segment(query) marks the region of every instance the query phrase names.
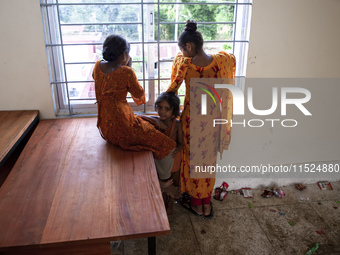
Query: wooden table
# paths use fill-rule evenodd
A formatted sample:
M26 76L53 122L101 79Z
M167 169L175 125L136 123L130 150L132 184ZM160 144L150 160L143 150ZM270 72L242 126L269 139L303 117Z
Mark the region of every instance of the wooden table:
M0 111L0 167L2 164L24 137L38 121L38 116L39 110L29 110L25 111Z
M101 137L96 127L96 118L76 118L70 119L42 120L39 124L0 190L0 254L110 254L110 241L149 237L149 252L155 242L155 236L170 234L170 228L159 186L153 159L151 152L135 152L123 150L104 141Z

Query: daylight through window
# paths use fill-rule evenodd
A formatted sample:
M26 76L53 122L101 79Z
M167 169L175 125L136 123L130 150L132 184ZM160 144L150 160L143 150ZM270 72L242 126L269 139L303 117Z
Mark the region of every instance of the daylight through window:
M140 106L135 105L132 99L128 100L133 110L139 112L154 112L154 102L159 94L167 89L170 80L172 61L178 52L177 39L184 27L185 23L189 18L198 21L198 28L201 32L205 41L205 52L210 53L215 53L222 50L232 53L236 56L237 63L236 76L240 77L245 76L249 37L252 2L251 0L234 1L214 0L127 0L123 1L119 0L41 0L41 9L44 25L46 46L50 72L51 87L53 94L56 115L67 115L96 114L95 95L92 73L94 63L102 57L102 43L109 34L119 34L128 40L131 45L130 54L133 60L132 67L145 91L147 104ZM179 91L183 99L185 92L184 84Z

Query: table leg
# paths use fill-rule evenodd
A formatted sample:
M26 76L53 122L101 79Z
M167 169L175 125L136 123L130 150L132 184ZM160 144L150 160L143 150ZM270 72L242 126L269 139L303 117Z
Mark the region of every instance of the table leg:
M148 237L148 254L151 255L156 255L156 237Z

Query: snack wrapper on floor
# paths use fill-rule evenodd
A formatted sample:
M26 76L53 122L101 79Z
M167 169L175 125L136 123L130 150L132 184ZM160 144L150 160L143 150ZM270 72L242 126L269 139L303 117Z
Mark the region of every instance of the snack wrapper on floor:
M269 198L273 196L273 192L269 190L265 189L263 193L261 195L262 197Z
M214 199L219 200L220 200L220 196L222 191L220 188L215 188Z
M253 193L251 188L243 188L241 189L244 197L247 198L252 198L253 197Z
M285 196L285 192L280 189L276 188L278 189L273 189L273 193L278 197L281 198Z
M306 188L307 186L304 185L300 183L299 184L295 184L295 186L298 190L302 190Z
M331 183L327 181L321 181L323 182L318 182L318 186L319 186L321 190L333 190Z
M214 199L215 198L217 200L223 201L227 194L227 188L230 186L225 182L224 181L220 187L215 189Z

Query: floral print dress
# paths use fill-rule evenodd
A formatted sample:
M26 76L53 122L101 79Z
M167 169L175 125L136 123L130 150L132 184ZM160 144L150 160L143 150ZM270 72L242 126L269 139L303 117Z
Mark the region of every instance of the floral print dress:
M103 73L99 65L100 61L97 61L94 67L93 76L95 83L95 89L97 102L98 116L97 125L104 139L113 144L118 145L122 148L135 151L152 151L155 159L161 159L168 155L176 146L176 143L166 135L159 131L151 124L140 117L135 115L126 99L128 91L137 105L146 104L144 91L138 81L135 73L130 67L124 66L110 73Z
M210 176L213 178L191 178L195 175L189 176L194 170L190 163L191 157L199 157L203 160L205 165L210 166L216 166L217 152L222 155L223 150L227 150L230 142L231 132L230 120L232 119L232 95L227 91L226 99L223 103L223 109L221 118L228 120L228 124L216 129L212 132L211 129L206 128L202 125L197 127L199 129L195 134L200 133L197 137L190 135L190 125L191 121L190 110L190 78L228 78L233 80L235 73L236 61L234 55L223 52L212 55L213 60L208 66L202 67L196 66L192 63L192 59L184 57L179 53L174 60L172 68L171 83L167 91L171 91L176 92L185 80L186 92L183 111L181 115L181 121L184 134L184 147L182 151L182 156L180 180L180 190L187 193L194 198L203 199L211 196L215 182L214 174ZM196 155L190 152L190 147L195 149ZM195 105L191 110L196 111ZM197 114L192 116L198 117Z

